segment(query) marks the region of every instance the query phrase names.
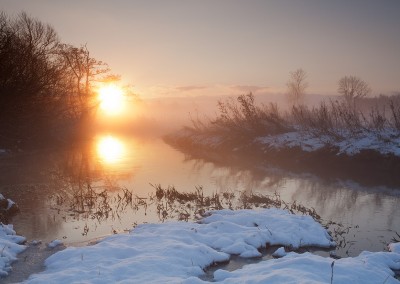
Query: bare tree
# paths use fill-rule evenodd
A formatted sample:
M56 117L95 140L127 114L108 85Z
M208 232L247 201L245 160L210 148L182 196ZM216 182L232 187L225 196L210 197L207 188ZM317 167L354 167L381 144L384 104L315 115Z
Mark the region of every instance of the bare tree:
M359 78L355 76L345 76L340 79L338 85L339 83L338 91L344 98L349 103L353 102L357 99L365 97L371 92L371 90L369 86L366 82Z
M107 64L93 58L85 45L78 47L62 44L59 40L55 30L49 25L42 22L23 13L14 18L8 17L5 13L0 11L0 137L5 137L10 145L23 140L29 144L33 139L42 140L53 135L57 135L56 131L64 126L72 130L95 111L96 101L94 97L93 84L104 77L110 75Z
M18 140L22 137L37 137L41 135L41 130L48 128L55 121L54 116L58 114L60 105L58 102L59 96L54 90L60 79L60 69L56 62L55 54L59 43L57 35L53 28L49 25L45 24L34 18L29 17L25 12L14 18L10 18L4 13L0 13L0 20L0 123L1 133L10 140Z
M63 59L64 73L71 83L69 94L69 99L72 104L78 104L80 110L85 112L90 107L89 104L90 98L92 94L91 89L91 84L92 82L101 80L100 76L107 76L109 71L108 65L91 57L89 51L85 45L78 48L71 45L63 44L60 47L59 51Z
M307 76L306 72L302 69L300 68L292 72L290 72L290 77L288 82L287 83L288 93L287 93L289 101L294 105L296 105L300 104L303 100L305 96L305 91L308 86L308 82L306 82Z
M19 96L42 95L46 93L59 79L54 76L59 69L54 61L56 49L59 43L57 35L52 27L43 23L36 19L29 17L26 13L22 13L15 19L10 19L3 13L0 18L1 34L0 54L1 60L1 65L0 70L2 79L0 85L1 90L6 90L8 92L18 93Z

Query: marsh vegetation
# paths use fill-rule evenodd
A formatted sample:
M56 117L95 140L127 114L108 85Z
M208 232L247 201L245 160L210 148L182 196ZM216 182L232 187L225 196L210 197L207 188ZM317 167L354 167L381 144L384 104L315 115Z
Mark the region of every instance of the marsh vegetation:
M228 139L251 140L257 137L280 134L295 131L300 131L312 134L317 137L322 137L326 136L335 141L341 140L363 134L370 134L385 139L398 138L400 134L400 95L388 96L382 96L375 98L366 98L354 100L333 99L322 102L319 106L310 107L306 105L298 104L294 105L287 111L280 110L277 104L256 104L254 94L250 93L245 95L240 95L236 99L231 98L218 103L219 112L216 117L208 120L192 119L192 124L186 127L196 133L222 136Z

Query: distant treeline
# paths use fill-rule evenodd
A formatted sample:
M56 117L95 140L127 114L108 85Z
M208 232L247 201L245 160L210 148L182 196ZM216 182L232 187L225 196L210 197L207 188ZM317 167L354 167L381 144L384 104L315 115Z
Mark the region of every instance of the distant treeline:
M22 13L15 17L9 17L5 12L0 12L0 147L26 147L30 145L40 145L44 141L65 139L76 130L76 125L81 125L83 121L89 119L96 105L92 88L92 83L110 78L108 65L91 57L88 48L84 45L78 47L62 43L54 29L49 25Z

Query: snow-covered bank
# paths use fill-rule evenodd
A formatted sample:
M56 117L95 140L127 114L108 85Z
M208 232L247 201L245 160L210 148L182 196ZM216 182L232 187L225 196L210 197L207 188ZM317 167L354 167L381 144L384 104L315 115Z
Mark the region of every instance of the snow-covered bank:
M18 212L19 210L19 209L15 202L10 199L6 199L1 193L0 195L0 220L7 219L7 217L12 215Z
M341 138L325 135L317 135L314 133L306 131L294 131L278 134L257 137L251 140L245 139L232 140L232 137L212 132L208 133L206 132L202 133L192 129L186 128L168 136L166 140L180 144L184 144L203 147L217 150L228 146L233 148L248 147L247 145L240 144L244 142L252 145L257 144L266 149L273 149L279 151L287 149L298 148L305 152L311 152L319 150L323 148L329 148L332 154L353 156L367 150L376 152L382 155L393 155L400 158L400 136L393 132L389 131L377 133L377 134L365 131L360 131L357 135L346 131L341 132Z
M400 157L400 137L398 137L394 134L389 132L378 135L368 132L360 132L359 134L355 135L348 133L341 139L333 139L333 137L324 135L320 136L307 132L297 131L277 135L273 135L257 138L256 141L259 142L267 147L279 149L299 147L304 151L309 152L318 150L324 147L328 147L332 149L336 149L336 154L339 155L343 154L351 156L358 154L362 151L368 150L372 150L384 155L391 154Z
M362 184L396 186L400 185L400 177L398 173L400 169L400 138L393 133L388 132L385 134L375 135L367 131L358 133L357 135L343 132L341 138L324 135L319 136L314 133L299 130L272 135L248 137L244 134L238 137L238 133L202 131L191 128L185 128L164 138L165 142L175 148L193 157L227 164L235 162L241 165L250 165L276 167L298 173L312 173L322 177L332 178L333 174L336 178L346 180L350 179Z
M352 258L345 258L337 260L326 258L308 253L301 254L293 253L289 253L285 257L246 266L241 269L231 272L220 270L216 271L214 275L216 281L220 283L323 283L400 283L394 277L394 273L391 269L400 269L399 254L383 252L377 253L363 252L360 256Z
M20 236L16 235L16 233L13 229L13 225L5 225L0 222L0 277L7 276L11 269L11 263L17 259L17 254L22 252L26 247L20 244L25 241L25 238Z
M1 222L8 219L9 216L15 213L19 210L17 205L11 199L7 199L0 193L0 277L7 276L11 269L11 263L17 259L17 254L23 251L26 247L22 244L25 240L25 238L17 235L13 228L13 224L5 225Z
M326 230L309 216L297 216L278 209L264 209L262 210L214 211L197 223L175 222L160 224L141 224L128 234L115 235L107 238L94 245L80 248L70 247L49 257L46 261L46 271L30 276L26 283L187 283L204 283L199 277L205 274L203 270L214 263L229 260L231 254L239 255L243 257L260 257L259 248L266 245L279 245L291 248L306 246L330 247L334 245ZM232 272L216 270L215 277L218 282L233 283L258 283L268 281L275 283L289 282L296 283L330 283L332 264L335 260L333 271L334 283L347 283L353 281L366 284L370 280L386 283L399 283L393 277L392 269L400 269L400 255L397 251L385 253L364 253L358 257L337 260L306 254L289 253L282 258L263 261L257 264L251 264Z

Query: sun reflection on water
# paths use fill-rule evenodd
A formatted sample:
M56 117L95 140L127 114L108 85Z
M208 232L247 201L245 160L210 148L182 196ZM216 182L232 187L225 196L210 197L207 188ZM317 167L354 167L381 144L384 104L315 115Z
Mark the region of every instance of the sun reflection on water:
M121 140L110 135L106 136L100 137L97 143L97 153L99 158L104 162L108 164L114 164L121 160L123 157L126 151L125 147Z

